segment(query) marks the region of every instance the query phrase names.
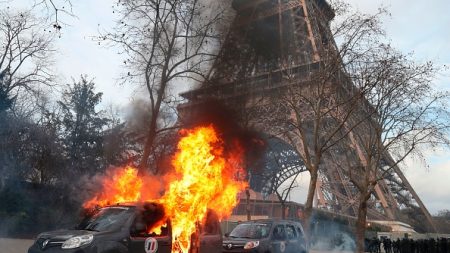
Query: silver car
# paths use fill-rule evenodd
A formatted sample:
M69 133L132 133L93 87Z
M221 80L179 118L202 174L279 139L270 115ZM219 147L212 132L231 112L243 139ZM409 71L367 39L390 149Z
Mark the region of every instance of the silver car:
M223 242L223 248L222 252L227 253L249 252L254 253L305 253L309 251L306 243L302 226L299 222L287 220L268 219L266 220L258 220L242 222L237 225L230 233L225 234Z

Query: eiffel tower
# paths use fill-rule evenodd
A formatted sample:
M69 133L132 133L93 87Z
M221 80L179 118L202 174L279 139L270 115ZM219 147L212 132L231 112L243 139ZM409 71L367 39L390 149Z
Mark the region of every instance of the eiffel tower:
M181 121L192 116L205 100L213 98L221 101L241 113L241 122L258 130L266 136L270 148L266 155L267 163L264 172L251 175L250 182L252 189L267 195L272 193L285 182L294 176L307 170L301 157L289 143L281 132L289 131L289 127L266 118L290 117L291 112L273 102L275 94L284 93L291 89L309 89L312 76L322 68L324 58L337 53L334 40L330 30L330 23L335 14L326 0L232 0L232 7L236 14L217 58L210 72L210 81L204 83L198 88L181 94L188 102L179 106ZM400 215L400 210L407 208L414 211L412 215L428 222L428 230L435 230L431 216L421 200L399 168L395 167L386 179L379 182L368 204L368 220L409 221ZM344 159L335 154L340 151L336 150L324 158L324 162L319 170L319 178L316 190L315 207L330 210L344 215L357 216L358 206L358 192L348 179L340 166L336 166L336 160ZM348 139L347 151L341 150L341 154L347 152L347 159L360 160L357 153L358 143ZM342 69L337 71L339 77L334 80L336 85L342 89L351 89L351 85ZM390 158L388 154L385 161L389 162Z

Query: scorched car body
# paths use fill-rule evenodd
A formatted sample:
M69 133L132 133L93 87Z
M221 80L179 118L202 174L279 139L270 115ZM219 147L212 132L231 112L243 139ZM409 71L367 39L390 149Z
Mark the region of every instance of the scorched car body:
M142 206L134 204L121 204L102 208L96 214L80 223L75 230L61 230L41 233L37 238L34 244L29 248L28 253L170 253L172 248L171 227L169 219L166 223L166 226L161 229L161 233L158 235L154 233L148 234L148 229L149 223L157 221L157 218L149 216L144 217L144 212L150 210L147 208L157 207L157 204L148 203ZM200 246L200 253L210 253L221 252L222 246L222 237L218 220L212 215L208 215L208 225L202 227L199 238Z

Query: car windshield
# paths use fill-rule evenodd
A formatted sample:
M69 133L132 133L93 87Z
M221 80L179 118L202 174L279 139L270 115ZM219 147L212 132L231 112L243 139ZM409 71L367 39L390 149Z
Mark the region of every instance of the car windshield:
M128 207L107 207L102 209L94 215L82 221L77 228L82 230L101 231L108 231L113 230L118 227L122 226L126 221L133 213L132 208Z
M240 238L259 239L267 237L269 233L271 227L271 223L243 223L236 226L229 235L229 237Z

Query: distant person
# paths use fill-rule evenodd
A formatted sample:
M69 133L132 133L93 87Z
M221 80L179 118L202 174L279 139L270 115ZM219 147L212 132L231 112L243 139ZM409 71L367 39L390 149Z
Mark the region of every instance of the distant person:
M374 237L374 238L371 239L369 243L369 251L372 253L380 253L380 243L379 239Z
M441 252L449 253L447 252L449 252L448 243L448 239L446 238L441 238Z
M364 241L364 248L367 253L367 251L371 252L371 247L370 249L371 245L371 241L367 238L365 238Z
M383 247L385 252L388 253L392 253L392 243L390 239L389 238L385 238L383 241Z
M412 239L410 239L409 242L410 247L410 251L411 253L415 253L416 251L416 247L417 249L416 245L416 241L415 241Z
M375 245L375 252L377 253L381 253L381 241L377 238L374 239Z
M433 238L432 237L429 241L429 252L431 253L435 253L437 252L436 243L435 239Z
M400 253L400 240L397 238L393 243L393 253Z

